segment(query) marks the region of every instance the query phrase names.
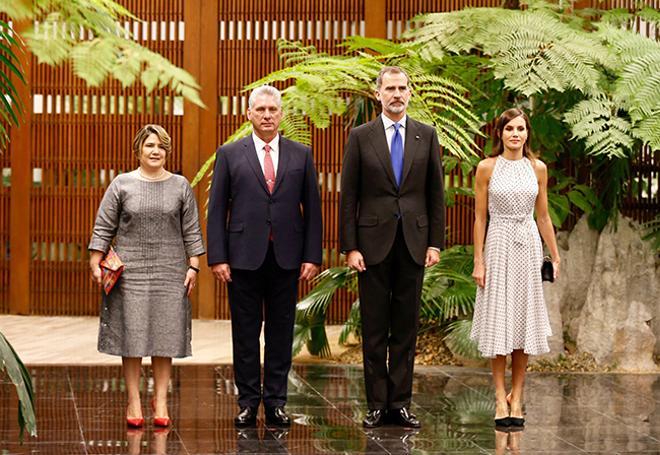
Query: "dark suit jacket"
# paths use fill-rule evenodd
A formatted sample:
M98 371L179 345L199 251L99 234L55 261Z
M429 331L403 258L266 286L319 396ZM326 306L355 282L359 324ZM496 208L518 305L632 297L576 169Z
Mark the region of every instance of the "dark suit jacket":
M275 185L272 195L268 191L264 175L259 163L252 136L218 148L208 206L208 264L227 263L233 268L255 270L261 266L268 250L269 236L272 231L274 253L278 265L285 269L299 268L303 262L320 264L322 260L322 218L317 177L310 148L280 136L279 149L279 159Z
M375 120L355 128L350 132L344 157L341 177L340 230L340 247L342 251L360 250L367 265L381 263L393 245L400 218L406 244L411 256L419 264L423 266L427 247L444 248L445 218L443 175L438 139L434 128L407 117L405 132L404 161L401 186L397 188L389 150L382 120L380 116Z

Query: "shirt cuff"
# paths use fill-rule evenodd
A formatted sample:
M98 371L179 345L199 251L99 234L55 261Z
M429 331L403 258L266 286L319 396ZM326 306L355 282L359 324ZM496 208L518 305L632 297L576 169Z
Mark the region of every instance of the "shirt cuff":
M432 247L430 246L427 248L438 252L439 254L441 251L441 249L436 247Z

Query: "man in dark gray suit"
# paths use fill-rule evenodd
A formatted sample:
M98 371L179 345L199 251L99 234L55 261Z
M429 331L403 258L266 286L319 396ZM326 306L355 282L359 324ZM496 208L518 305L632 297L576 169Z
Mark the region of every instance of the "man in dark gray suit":
M347 255L348 266L359 272L358 279L362 328L364 372L368 411L363 423L368 428L380 426L388 420L401 426L418 428L420 424L410 410L415 349L424 266L431 266L439 261L440 249L444 247L445 215L443 188L443 174L438 139L434 128L414 120L405 114L411 94L408 75L399 67L384 67L378 76L376 96L383 106L379 118L351 130L346 147L341 178L340 247Z
M287 379L291 364L292 343L298 280L309 280L317 274L322 260L322 217L317 177L310 148L280 136L277 131L282 117L280 92L271 86L262 86L250 93L248 115L253 127L253 135L221 147L217 151L208 209L208 263L217 279L228 284L231 317L235 382L239 393L238 402L240 410L234 422L237 427L255 426L258 406L263 399L267 424L289 426L290 420L284 409L287 397ZM265 349L263 391L261 377L259 337L265 316Z

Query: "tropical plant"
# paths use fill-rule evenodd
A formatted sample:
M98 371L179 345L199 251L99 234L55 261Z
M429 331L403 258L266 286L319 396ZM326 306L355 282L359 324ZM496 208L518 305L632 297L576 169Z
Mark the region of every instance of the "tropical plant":
M32 437L37 435L36 419L34 409L34 395L31 377L28 371L11 345L4 336L0 332L0 371L4 371L16 388L19 400L18 417L18 422L20 431L19 436L20 440L23 440L24 430Z
M438 326L446 330L446 342L457 353L466 357L477 358L478 354L474 345L467 335L471 327L470 319L473 309L476 290L474 282L471 276L473 265L471 247L457 245L443 251L440 263L425 269L420 308L420 319L423 327ZM326 314L335 292L340 289L346 289L353 295L357 295L357 273L347 267L335 267L326 270L315 279L315 287L297 304L296 319L294 333L294 356L305 344L310 354L327 357L331 354L325 329ZM359 300L355 300L340 335L340 342L345 343L351 334L360 339L361 322L359 308Z
M382 65L398 64L409 71L412 94L409 114L435 126L444 153L445 172L460 168L464 176L472 172L482 153L487 155L493 146L489 139L479 151L480 133L502 111L514 105L525 107L531 119L533 147L550 166L549 209L554 226L562 227L570 214L587 213L591 227L601 229L617 215L625 194L633 189L630 165L644 146L658 149L660 142L660 43L620 26L640 17L660 25L660 14L646 7L632 11L565 8L559 3L529 0L524 10L497 8L469 8L459 11L418 16L400 42L352 36L344 41L345 52L336 56L322 53L310 46L280 40L279 51L285 67L245 87L245 91L266 83L283 85L284 111L298 120L286 122L285 135L308 144L310 127L326 128L333 116L341 116L349 127L368 121L378 111L373 95L375 74ZM327 355L325 332L321 330L331 292L354 279L350 271L338 267L320 276L317 287L301 301L297 317L297 350L306 342L311 352ZM446 307L428 306L428 312L437 316L448 332L447 342L454 351L469 355L475 353L467 338L470 326L466 316L446 319ZM342 340L359 330L358 302L353 304ZM448 188L449 205L456 194L472 195L471 188ZM197 176L196 182L209 172L213 156ZM247 135L250 126L245 125L238 131ZM462 292L460 281L450 287ZM424 304L434 302L429 292Z
M139 20L127 10L112 0L47 0L13 1L0 0L0 12L8 16L9 21L0 21L0 152L6 147L9 141L8 127L19 127L25 101L21 99L15 83L25 84L25 76L20 57L26 52L31 51L41 64L58 65L71 62L74 73L91 86L98 86L109 78L115 78L126 88L138 81L149 91L166 87L197 105L203 106L198 91L199 87L192 76L160 55L140 45L131 38L131 34L119 24L125 19ZM5 371L17 390L19 402L18 420L21 441L25 430L31 436L37 436L32 383L29 373L14 350L4 336L0 333L0 369ZM18 23L26 24L26 28L13 28Z

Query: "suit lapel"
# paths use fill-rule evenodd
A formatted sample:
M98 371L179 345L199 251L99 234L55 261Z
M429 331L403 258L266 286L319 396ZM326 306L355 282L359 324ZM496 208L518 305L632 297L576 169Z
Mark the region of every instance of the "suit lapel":
M396 181L392 166L390 153L381 116L378 117L378 118L371 122L370 129L370 143L376 155L380 161L388 176L392 184L396 187Z
M411 168L415 153L417 150L419 144L420 136L416 123L408 115L406 124L405 133L404 158L401 182L402 187Z
M280 186L283 179L284 179L289 162L290 155L287 152L287 140L280 135L279 142L279 152L278 168L276 174L275 185L273 189L273 194L277 191Z
M245 155L249 163L257 178L264 190L268 193L268 189L263 171L259 162L254 142L251 136L246 138L243 144L245 149Z

